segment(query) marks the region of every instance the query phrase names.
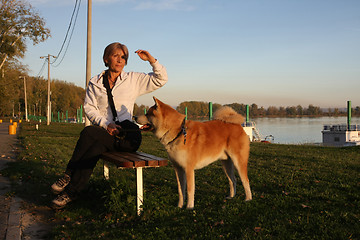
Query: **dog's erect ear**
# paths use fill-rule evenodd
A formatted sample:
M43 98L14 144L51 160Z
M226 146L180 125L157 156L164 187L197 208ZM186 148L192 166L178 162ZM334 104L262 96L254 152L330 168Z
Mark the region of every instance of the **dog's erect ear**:
M157 99L154 95L153 98L153 99L155 103L155 106L156 108L158 104L157 103L158 100Z
M161 103L163 103L155 97L153 95L153 98L155 102L155 106L157 106Z

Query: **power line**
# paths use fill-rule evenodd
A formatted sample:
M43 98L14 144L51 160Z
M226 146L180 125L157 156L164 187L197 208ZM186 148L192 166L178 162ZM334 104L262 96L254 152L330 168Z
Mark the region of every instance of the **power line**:
M58 57L52 62L50 63L54 66L52 67L58 67L62 62L66 54L71 41L71 40L75 27L79 11L81 2L81 0L76 0L76 1L72 14L68 28L63 42L61 47L57 55ZM61 55L65 45L66 44L65 52L63 54L60 60L61 61L57 63L57 59L58 60L60 55ZM71 30L70 36L69 37L70 28ZM53 64L58 63L55 65ZM75 19L74 17L75 15ZM67 45L66 43L67 41Z
M72 25L73 25L73 21L74 17L78 4L78 0L76 0L74 8L72 14L68 28L64 39L60 49L57 55L57 57L58 55L59 57L62 52L63 48L64 47L66 42ZM54 64L57 60L56 58L51 64Z
M36 78L39 78L43 71L45 67L46 61L48 60L45 59L43 64L39 72L36 76Z
M37 74L35 78L37 79L41 77L40 76L42 73L44 69L47 62L47 59L45 59L41 68L38 74ZM13 85L18 84L16 81L12 81L8 83L2 83L0 84L1 88L3 86L9 86Z

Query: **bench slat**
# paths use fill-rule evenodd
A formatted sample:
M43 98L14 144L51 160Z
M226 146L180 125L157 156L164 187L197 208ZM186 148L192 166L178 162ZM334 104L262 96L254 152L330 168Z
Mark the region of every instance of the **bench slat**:
M108 161L115 164L117 167L121 167L130 168L134 167L134 163L125 159L119 158L117 158L117 156L112 154L112 153L109 152L107 153L102 154L101 158L104 160Z
M168 162L168 160L166 159L162 160L160 160L158 161L158 165L159 167L166 166L167 166Z
M152 155L142 152L136 152L137 154L145 157L149 157L148 158L160 161L167 161L167 159L162 158Z
M167 159L162 158L145 153L141 152L137 152L133 153L129 152L107 152L103 154L102 154L101 158L104 160L114 163L117 167L123 167L127 168L138 167L143 167L147 166L149 167L166 166L168 162L167 163Z
M148 165L151 166L166 166L168 164L168 160L166 159L151 155L146 153L140 152L138 152L138 154L144 157L151 158L151 159L155 159L157 161L156 165L154 162L154 165Z
M135 156L135 154L132 154L134 158L139 159L145 162L146 166L153 167L158 166L159 164L158 160L154 160L154 158L149 157L152 155L148 156L144 156L138 153L140 152L137 152Z
M144 167L146 166L146 162L138 159L130 153L126 152L112 152L110 153L104 153L103 155L107 154L108 156L108 158L104 159L114 163L119 167Z
M134 167L145 167L146 165L146 161L143 160L138 158L137 157L137 156L133 154L135 153L123 152L119 152L119 153L115 155L115 156L119 158L123 158L134 163Z

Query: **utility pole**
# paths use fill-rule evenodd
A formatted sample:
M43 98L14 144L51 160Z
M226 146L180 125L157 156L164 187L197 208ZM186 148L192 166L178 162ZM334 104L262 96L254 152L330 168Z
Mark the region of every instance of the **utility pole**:
M91 77L91 51L92 29L92 0L88 0L87 19L87 43L86 62L86 84L85 88L87 88ZM90 122L86 115L85 116L85 126L89 126L90 124Z
M56 58L57 57L49 54L46 56L39 57L42 58L40 59L47 58L48 64L48 88L47 105L47 125L50 125L51 111L50 94L50 57Z
M27 102L26 87L26 80L25 76L21 76L18 78L23 78L24 82L24 90L25 106L25 120L27 123L28 119L28 115L27 106Z

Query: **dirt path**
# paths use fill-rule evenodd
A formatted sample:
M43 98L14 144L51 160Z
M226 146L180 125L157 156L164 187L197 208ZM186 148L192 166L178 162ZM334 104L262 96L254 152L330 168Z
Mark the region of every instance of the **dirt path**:
M52 221L54 213L49 207L39 207L29 203L15 196L11 190L11 184L9 180L0 174L0 239L12 240L23 239L29 240L46 239L46 237L53 225ZM18 139L16 135L9 135L8 130L9 122L0 123L0 170L4 169L9 162L16 161L20 148ZM19 126L16 131L19 131Z

